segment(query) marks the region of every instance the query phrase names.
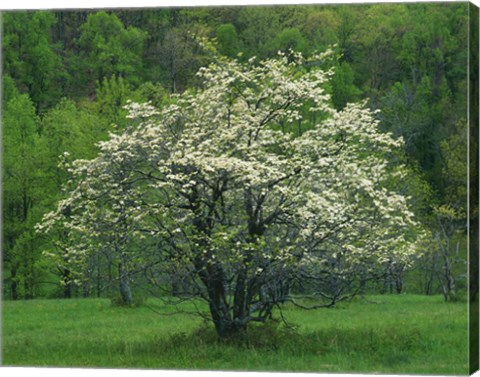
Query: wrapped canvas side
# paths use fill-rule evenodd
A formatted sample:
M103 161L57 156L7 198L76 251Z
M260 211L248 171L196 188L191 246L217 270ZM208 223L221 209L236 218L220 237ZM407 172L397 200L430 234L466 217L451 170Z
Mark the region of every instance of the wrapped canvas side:
M478 74L479 68L479 41L478 37L479 25L479 8L470 3L470 15L469 24L470 32L469 47L470 51L469 58L469 132L469 203L469 273L470 283L469 330L470 334L469 338L470 354L469 361L470 365L470 374L479 370L479 303L478 299L479 279L479 246L478 242L479 232L478 202L479 182L478 168L479 156L478 144L479 140L479 78Z

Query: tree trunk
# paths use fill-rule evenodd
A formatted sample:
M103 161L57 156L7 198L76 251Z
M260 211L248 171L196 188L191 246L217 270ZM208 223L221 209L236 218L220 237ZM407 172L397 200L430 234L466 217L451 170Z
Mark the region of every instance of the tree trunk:
M108 280L108 294L110 298L113 294L113 281L112 262L110 256L108 256L107 259Z
M246 331L246 324L243 317L241 318L232 318L232 308L228 305L226 288L225 287L225 276L222 268L219 264L212 265L205 269L203 269L199 260L196 267L201 271L199 274L202 281L207 289L210 313L217 334L220 339L225 339L230 338L242 332ZM235 294L237 294L238 284L237 286ZM238 304L234 304L234 308L236 308Z
M246 332L247 326L245 323L235 322L237 321L232 321L229 315L219 316L218 313L222 313L217 310L210 311L211 312L215 328L217 334L220 339L227 339L232 338Z
M16 280L17 270L15 266L11 267L11 296L12 300L18 300L18 284Z
M96 268L97 275L96 278L96 296L99 298L101 295L101 278L102 280L101 273L101 264L100 255L97 255Z
M442 287L445 301L451 301L455 294L455 279L453 275L452 268L453 268L452 263L448 254L448 248L443 251L444 255L443 278L443 282ZM457 244L457 250L458 248L458 242Z
M122 300L122 304L127 305L131 305L132 303L132 295L129 282L128 279L128 274L125 270L122 263L119 263L119 278L120 282L119 286L121 299Z
M397 279L395 281L395 287L397 294L401 294L403 289L403 279L399 277L397 277Z
M63 294L64 298L71 298L72 294L72 291L70 281L70 272L69 270L65 268L62 273L63 277L64 286L63 287Z
M83 291L82 293L84 298L86 298L90 297L90 284L89 282L85 282L83 285L82 289Z
M237 281L235 289L234 299L234 303L233 318L239 320L243 320L245 316L246 312L246 304L245 300L246 290L246 278L247 274L245 269L242 269L237 278Z

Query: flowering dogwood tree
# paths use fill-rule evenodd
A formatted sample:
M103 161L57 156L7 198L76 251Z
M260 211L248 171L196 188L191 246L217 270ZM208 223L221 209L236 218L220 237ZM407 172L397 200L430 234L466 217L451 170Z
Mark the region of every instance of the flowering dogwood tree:
M316 287L312 293L324 298L315 307L332 305L354 292L354 284L375 275L383 263L407 265L415 252L418 227L408 206L408 198L389 188L389 180L404 173L397 154L403 142L379 131L374 115L364 104L349 104L340 112L332 108L325 87L332 72L321 68L329 53L307 59L293 52L276 58L258 62L254 58L245 63L223 58L197 72L204 85L175 97L171 105L158 110L147 104L129 103L131 127L101 143L99 157L89 161L75 161L69 168L73 176L69 193L37 228L47 232L62 226L75 236L77 242L68 245L72 261L107 247L119 261L121 281L126 284L128 272L143 263L153 280L160 272L180 275L189 281L190 291L208 302L210 315L219 336L227 337L245 329L249 321L267 321L276 306L285 301L304 306L295 300L291 287L302 282L314 282ZM292 131L301 120L303 132Z

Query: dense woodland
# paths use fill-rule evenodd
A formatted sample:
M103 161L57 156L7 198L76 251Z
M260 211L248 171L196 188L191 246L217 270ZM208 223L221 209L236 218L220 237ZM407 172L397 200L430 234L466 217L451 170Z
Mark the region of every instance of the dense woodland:
M361 287L365 292L443 294L446 301L467 296L467 77L469 4L465 3L419 3L334 6L297 6L131 9L127 10L4 12L3 20L3 298L12 300L46 297L110 297L116 294L116 274L105 257L92 261L88 283L78 286L60 283L68 272L46 255L57 244L52 239L36 232L35 226L63 195L62 188L69 175L61 165L75 159L90 159L98 153L97 142L108 138L109 132L119 132L128 126L124 106L128 100L151 103L159 108L171 102L171 95L199 85L197 70L211 62L212 56L197 43L197 37L204 37L215 42L220 53L244 63L254 55L260 59L276 56L279 51L296 50L307 56L332 46L335 52L334 67L335 73L328 86L332 105L339 110L351 102L366 100L370 108L379 109L380 128L404 139L403 159L409 170L408 178L397 185L413 199L415 216L431 234L413 265L406 268L386 265L382 277ZM173 291L184 289L180 280L171 286ZM138 295L146 294L139 278ZM299 119L296 131L300 135L304 130Z

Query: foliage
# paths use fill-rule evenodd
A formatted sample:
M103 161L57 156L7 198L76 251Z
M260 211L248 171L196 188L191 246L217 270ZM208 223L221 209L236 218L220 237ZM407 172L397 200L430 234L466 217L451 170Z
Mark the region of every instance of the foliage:
M58 94L56 85L56 74L60 67L60 62L51 40L50 31L55 22L55 17L53 13L44 11L31 14L27 12L7 13L3 14L4 32L3 44L4 58L4 70L14 78L18 86L26 89L38 111L50 105Z
M147 34L136 28L132 27L126 28L121 22L115 14L111 14L101 11L88 16L86 21L81 27L81 34L78 40L78 44L84 54L84 67L93 81L101 80L105 77L109 77L113 75L124 77L126 81L132 84L138 84L140 80L138 74L142 68L142 64L143 44Z
M2 108L4 108L4 105L9 102L12 98L16 97L20 94L18 90L12 77L7 74L5 74L2 78Z
M145 82L136 89L135 93L130 97L135 97L139 98L145 102L149 102L153 105L157 107L161 107L161 106L169 101L169 97L167 89L159 83Z
M96 95L96 103L95 103L97 112L106 118L110 123L122 128L125 124L125 118L127 114L123 107L124 107L126 103L132 96L132 91L129 85L123 78L112 75L111 77L104 78L101 82L97 81L95 93Z
M303 22L301 30L306 37L310 44L319 50L324 50L330 46L338 44L338 37L336 31L339 25L339 19L337 9L339 8L326 7L319 9L309 9L305 19Z
M347 62L343 62L338 64L335 68L335 74L331 80L332 92L332 100L334 107L338 110L342 109L349 103L357 101L361 92L354 84L354 73L351 67Z
M266 52L269 51L269 43L280 29L279 24L278 14L273 7L258 6L260 7L243 7L239 10L238 21L239 29L241 30L240 39L242 43L242 51L245 51L247 57L257 56L261 58L266 56Z
M200 36L204 33L201 27L193 33L188 29L174 28L170 29L164 36L163 47L160 53L161 57L160 65L162 66L164 79L171 93L176 93L184 91L188 87L190 82L195 80L194 70L199 68L205 62L205 58L198 50L198 46L192 37L192 33Z
M231 57L235 57L239 51L239 46L238 35L234 25L230 23L224 24L219 26L217 30L216 36L219 44L219 52L226 56Z
M286 53L290 51L296 51L305 54L308 46L306 41L299 29L295 28L287 28L278 33L275 37L271 43L270 49L275 53L279 51Z
M2 255L8 268L8 274L3 275L10 289L9 296L16 300L19 296L22 283L26 296L33 297L32 279L22 279L22 270L24 275L32 275L32 271L28 272L23 269L32 270L34 261L38 261L38 254L33 241L32 222L38 221L38 217L32 217L32 210L41 197L41 193L37 186L38 180L38 173L37 162L34 156L38 146L37 121L34 105L27 94L18 94L12 98L5 104L3 118L3 136L4 154L2 167L3 183L3 251Z
M463 119L458 121L449 138L440 143L444 165L443 175L445 179L445 194L447 202L455 208L463 213L461 216L466 219L466 208L468 196L466 182L468 178L467 165L468 138L467 131L467 122Z

